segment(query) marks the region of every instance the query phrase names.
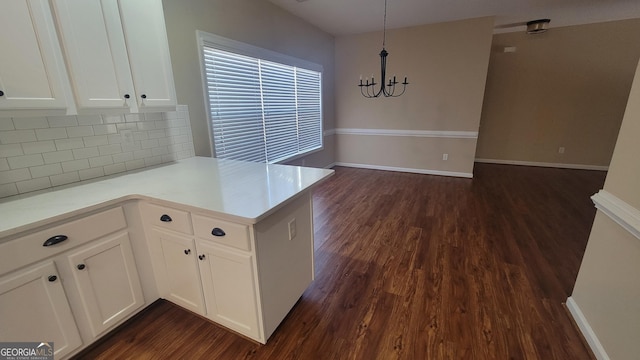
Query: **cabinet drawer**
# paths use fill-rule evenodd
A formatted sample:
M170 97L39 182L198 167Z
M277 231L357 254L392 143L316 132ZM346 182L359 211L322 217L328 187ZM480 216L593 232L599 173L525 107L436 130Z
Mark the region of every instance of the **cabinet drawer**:
M125 216L122 208L118 207L103 212L72 221L24 236L0 245L0 275L7 272L62 252L127 227ZM49 246L43 246L47 240L60 235L66 236L66 240Z
M185 211L175 209L158 205L146 203L144 205L143 216L146 223L186 234L193 234L189 213Z
M193 222L196 236L202 239L212 240L217 243L229 246L248 251L252 250L251 249L248 225L247 226L212 218L206 217L199 215L193 215ZM223 235L216 236L212 234L214 228L220 229L225 234Z

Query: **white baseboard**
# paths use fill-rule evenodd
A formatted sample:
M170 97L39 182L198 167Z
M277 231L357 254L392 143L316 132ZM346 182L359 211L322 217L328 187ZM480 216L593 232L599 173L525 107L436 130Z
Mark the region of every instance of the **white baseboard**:
M470 178L474 177L472 173L455 172L425 169L407 168L377 165L337 162L333 165L348 167L369 169L390 171L403 172L424 174L457 177Z
M328 165L324 166L325 169L330 169L336 166L336 163L334 162Z
M574 169L587 170L608 171L609 167L607 166L603 166L580 164L549 163L545 162L536 162L524 161L512 160L490 159L476 158L474 162L483 163L490 163L499 164L514 165L531 166L542 167L559 168Z
M591 327L588 322L584 315L577 304L574 299L570 295L566 302L567 307L569 310L580 330L594 354L598 360L610 360L610 358Z

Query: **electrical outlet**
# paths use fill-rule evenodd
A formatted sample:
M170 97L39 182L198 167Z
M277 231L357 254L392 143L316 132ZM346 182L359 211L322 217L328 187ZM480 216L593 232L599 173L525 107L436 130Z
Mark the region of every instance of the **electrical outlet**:
M288 224L289 236L289 240L293 240L296 236L296 220L295 218L291 220L290 220Z
M565 147L559 147L558 149L558 153L560 154L564 154L565 152Z
M442 160L444 161L448 160L448 154L444 153L442 156Z

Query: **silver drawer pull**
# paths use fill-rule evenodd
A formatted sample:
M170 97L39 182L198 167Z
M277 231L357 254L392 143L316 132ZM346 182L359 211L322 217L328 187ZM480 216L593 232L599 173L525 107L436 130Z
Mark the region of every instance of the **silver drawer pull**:
M52 237L51 237L44 242L43 245L45 247L51 246L59 243L64 241L68 239L69 238L65 235L56 235Z

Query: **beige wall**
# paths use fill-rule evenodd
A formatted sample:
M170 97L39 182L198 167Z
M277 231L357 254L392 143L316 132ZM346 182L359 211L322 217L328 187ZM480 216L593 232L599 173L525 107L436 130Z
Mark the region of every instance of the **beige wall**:
M365 99L357 86L361 73L365 77L380 77L379 53L381 49L382 32L337 37L335 49L336 79L336 128L444 131L477 131L479 122L488 64L492 34L493 18L480 18L469 20L387 30L388 74L396 74L400 79L407 75L410 83L405 94L398 98ZM466 139L423 137L402 137L383 135L350 135L338 133L336 148L336 160L341 163L411 168L422 170L446 171L472 173L476 139ZM449 160L442 161L442 153L449 153Z
M598 211L573 292L572 297L600 342L611 359L636 359L640 353L640 343L637 338L640 333L640 240L612 220L602 212ZM638 158L640 151L640 68L639 62L621 127L604 189L635 209L636 214L640 214L640 162ZM636 215L635 221L640 223L640 215Z
M211 156L209 137L195 31L200 30L323 65L323 99L324 129L334 129L334 40L332 36L288 13L267 1L243 0L163 0L164 9L178 102L189 106L196 155ZM333 163L333 140L325 141L324 151L307 156L306 166L325 166Z
M557 28L552 28L544 34L528 35L523 31L494 35L476 156L483 159L514 160L518 161L605 166L609 164L624 111L636 64L640 55L640 19ZM515 46L518 50L514 53L503 53L504 46ZM558 147L565 147L565 154L558 154Z

